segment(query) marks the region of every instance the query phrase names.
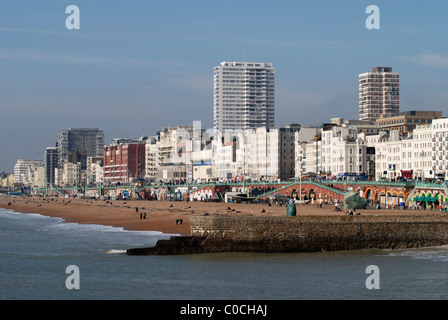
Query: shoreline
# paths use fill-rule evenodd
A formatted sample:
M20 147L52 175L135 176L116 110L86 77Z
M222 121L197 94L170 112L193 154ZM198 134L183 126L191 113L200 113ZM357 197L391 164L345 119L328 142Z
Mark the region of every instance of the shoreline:
M41 198L33 197L25 198L8 196L0 198L0 208L9 209L20 212L41 214L46 216L62 218L64 221L85 224L93 224L118 227L131 231L156 231L168 234L178 234L184 236L191 235L189 219L192 216L217 215L240 216L286 216L286 206L269 206L265 204L246 204L206 202L125 200L105 201L89 199L55 198ZM357 213L376 216L389 215L448 215L446 212L426 210L359 209ZM321 209L311 203L304 205L297 205L297 216L317 215L322 216L346 216L345 211L333 212L333 205L323 205ZM140 213L146 213L146 219L140 218ZM182 218L182 224L175 222Z

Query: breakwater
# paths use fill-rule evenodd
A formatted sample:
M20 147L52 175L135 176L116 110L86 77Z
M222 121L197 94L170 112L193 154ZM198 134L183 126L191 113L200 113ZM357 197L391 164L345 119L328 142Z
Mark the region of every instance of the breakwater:
M434 214L426 215L396 215L314 216L264 216L260 217L250 216L230 216L226 215L206 216L194 216L190 217L191 236L172 237L166 240L159 240L154 248L136 248L127 250L128 255L159 255L201 253L232 252L265 252L270 253L293 252L308 252L363 249L372 248L411 248L429 246L435 246L448 244L448 215Z

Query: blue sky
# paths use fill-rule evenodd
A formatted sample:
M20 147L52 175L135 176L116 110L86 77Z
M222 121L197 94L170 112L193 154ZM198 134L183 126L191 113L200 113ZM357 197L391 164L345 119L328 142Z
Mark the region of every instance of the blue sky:
M16 159L43 159L44 148L55 145L59 131L72 127L97 127L105 132L107 143L118 137L137 138L143 135L152 135L163 127L187 124L200 120L204 129L212 127L213 85L213 67L224 61L242 61L245 55L247 61L272 62L276 70L276 127L292 123L319 125L333 117L357 119L358 74L377 66L390 66L400 74L400 110L442 110L445 117L448 98L448 51L446 14L448 5L446 1L320 1L243 1L173 1L109 0L63 1L1 0L0 5L0 166L0 171L12 172ZM373 4L380 8L380 30L369 30L365 27L366 7ZM80 30L67 30L65 8L76 4L80 10Z

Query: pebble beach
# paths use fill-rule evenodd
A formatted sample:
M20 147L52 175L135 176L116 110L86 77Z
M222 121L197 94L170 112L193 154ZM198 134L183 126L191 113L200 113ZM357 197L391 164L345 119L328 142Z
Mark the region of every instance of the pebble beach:
M55 198L48 199L33 197L24 198L18 197L0 197L0 207L20 212L36 213L48 216L61 218L68 222L94 224L117 227L121 227L126 230L149 231L159 231L164 233L186 235L190 234L189 218L193 215L224 215L283 216L287 215L285 206L279 206L263 204L247 204L207 202L165 201L139 201L135 200L121 201L105 201L89 199ZM357 214L366 215L401 215L405 214L414 215L446 215L446 212L425 210L409 210L366 209L357 210ZM324 205L320 207L315 204L296 204L296 215L347 215L346 211L334 212L333 205Z

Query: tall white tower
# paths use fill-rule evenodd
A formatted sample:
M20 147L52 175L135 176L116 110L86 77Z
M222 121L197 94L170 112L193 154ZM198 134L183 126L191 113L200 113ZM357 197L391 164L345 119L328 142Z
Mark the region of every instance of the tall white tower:
M223 62L214 68L214 128L222 132L228 129L247 129L261 127L265 127L269 129L274 127L275 70L270 63L246 62Z

